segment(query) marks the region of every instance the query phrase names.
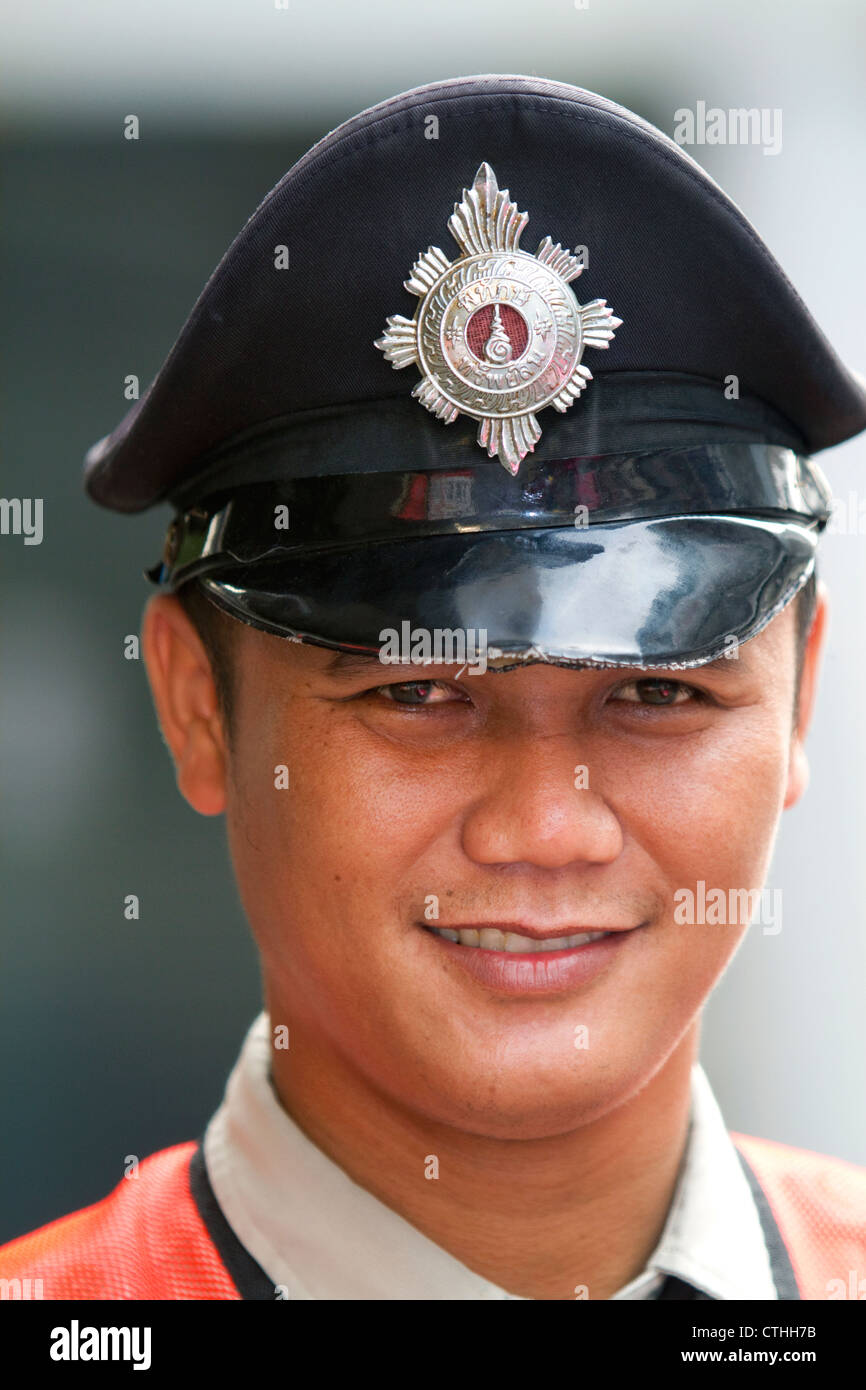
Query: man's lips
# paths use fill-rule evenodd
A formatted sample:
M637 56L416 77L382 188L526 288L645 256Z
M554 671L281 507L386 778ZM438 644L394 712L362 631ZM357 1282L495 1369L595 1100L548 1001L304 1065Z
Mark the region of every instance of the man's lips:
M534 954L542 952L572 949L586 945L611 933L633 930L644 923L631 925L615 924L552 924L498 921L492 922L450 923L446 925L430 923L419 924L441 938L464 947L492 951Z
M620 924L602 926L573 923L553 925L535 922L438 925L419 922L431 947L481 985L499 995L526 997L562 994L587 984L614 961L648 922L640 922L633 927Z
M631 930L642 923L631 925L609 924L598 922L579 924L572 921L564 924L531 923L523 921L511 922L496 920L494 921L450 922L446 924L438 922L421 924L439 929L464 930L475 930L494 929L506 933L510 932L536 939L554 938L586 932Z

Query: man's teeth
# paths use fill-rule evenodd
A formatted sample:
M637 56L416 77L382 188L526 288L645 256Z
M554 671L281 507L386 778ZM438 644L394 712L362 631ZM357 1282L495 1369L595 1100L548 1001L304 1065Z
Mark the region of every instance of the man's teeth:
M503 932L494 928L455 930L429 927L432 932L450 941L466 946L489 950L526 953L559 950L581 946L607 935L608 931L599 931L539 939L531 938L511 932Z

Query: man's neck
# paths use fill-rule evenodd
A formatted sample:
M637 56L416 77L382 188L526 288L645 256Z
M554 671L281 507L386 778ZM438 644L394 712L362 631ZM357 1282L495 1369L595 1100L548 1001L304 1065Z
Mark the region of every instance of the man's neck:
M292 1029L292 1052L272 1051L273 1080L283 1106L311 1140L359 1184L471 1270L509 1292L526 1298L550 1300L607 1299L641 1272L660 1237L674 1191L688 1132L691 1068L698 1054L699 1026L696 1021L650 1081L622 1104L573 1131L539 1139L501 1140L442 1125L393 1103L341 1058Z

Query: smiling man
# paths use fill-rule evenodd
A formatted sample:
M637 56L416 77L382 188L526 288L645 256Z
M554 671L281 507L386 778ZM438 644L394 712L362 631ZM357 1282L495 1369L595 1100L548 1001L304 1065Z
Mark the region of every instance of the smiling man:
M527 77L476 77L432 85L365 112L323 139L269 195L220 264L148 395L88 457L87 488L96 501L123 512L170 500L176 512L142 627L156 710L184 797L203 815L224 815L239 892L261 957L264 1002L204 1138L154 1155L102 1202L10 1244L0 1255L4 1278L43 1278L45 1298L822 1300L866 1262L866 1173L843 1161L728 1132L698 1059L701 1010L750 924L783 810L800 798L826 617L814 563L830 492L811 455L866 428L866 394L833 353L752 227L683 150L630 112L578 89Z

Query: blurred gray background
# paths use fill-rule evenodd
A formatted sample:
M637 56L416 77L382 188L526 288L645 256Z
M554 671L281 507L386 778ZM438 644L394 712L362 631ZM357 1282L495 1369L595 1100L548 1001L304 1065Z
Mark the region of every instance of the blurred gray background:
M45 535L40 547L0 536L2 575L0 714L2 741L2 956L0 960L0 1241L104 1196L120 1179L124 1159L201 1134L259 1000L257 963L230 874L221 820L201 819L181 800L153 716L142 662L123 660L123 636L136 632L148 589L140 572L159 557L166 513L120 518L85 502L79 477L83 452L124 414L123 378L136 372L144 389L165 356L211 270L260 200L308 145L361 108L425 81L478 72L524 72L577 83L623 103L672 135L677 108L750 106L782 110L782 152L765 156L759 146L702 146L689 149L754 222L842 357L864 370L866 182L864 178L866 14L856 3L732 0L723 5L686 0L495 3L274 4L274 0L153 0L145 6L47 0L26 8L4 0L0 77L2 136L2 495L44 497ZM803 804L785 815L768 886L783 888L783 931L772 937L754 926L708 1007L702 1057L730 1127L866 1163L863 1111L866 854L862 853L866 788L863 619L866 523L824 540L823 569L833 598L829 652L811 744L812 785ZM821 457L837 498L863 503L866 441L861 439ZM141 895L140 921L124 920L127 893ZM139 116L140 140L122 138L126 115Z

